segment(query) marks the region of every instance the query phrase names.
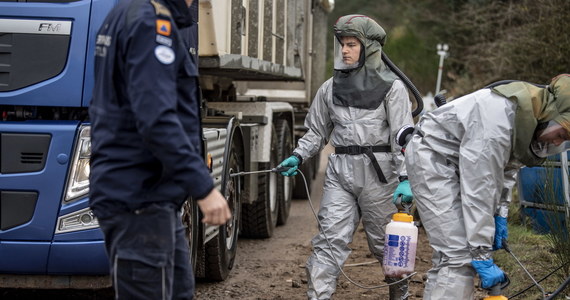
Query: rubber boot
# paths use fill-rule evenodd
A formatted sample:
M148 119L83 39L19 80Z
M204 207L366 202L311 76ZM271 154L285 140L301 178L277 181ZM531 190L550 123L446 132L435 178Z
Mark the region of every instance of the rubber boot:
M390 285L389 288L389 299L392 300L406 300L409 298L408 285L409 279L407 279L399 283ZM386 277L385 280L388 284L399 281L401 278Z

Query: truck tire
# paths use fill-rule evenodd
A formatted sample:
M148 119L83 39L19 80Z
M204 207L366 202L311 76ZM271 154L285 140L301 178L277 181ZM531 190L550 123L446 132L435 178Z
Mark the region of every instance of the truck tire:
M190 262L192 266L194 275L196 273L198 252L199 238L199 230L200 226L199 219L199 211L198 207L196 203L189 198L183 205L182 216L182 221L185 227L187 239L188 239L190 255Z
M277 176L282 176L273 172L261 173L258 177L258 200L250 204L246 204L242 205L242 235L251 238L268 238L272 236L275 227L277 223L278 209L276 193L277 185ZM272 131L270 157L270 161L268 164L264 163L260 163L260 170L272 168L278 164L277 159L277 140L274 128Z
M311 188L312 180L313 182L315 172L314 171L314 158L310 158L310 159L301 165L300 170L303 174L305 178L303 181L303 176L299 174L295 176L295 184L293 192L293 198L298 199L308 199L309 195L307 193L306 184L309 192L310 192ZM305 185L305 181L306 179L306 183Z
M291 206L293 182L293 178L277 174L277 201L279 208L278 210L277 225L282 225L286 224L289 214ZM275 125L277 136L278 145L277 150L277 160L279 163L291 155L293 148L291 130L288 122L284 119L278 119Z
M239 219L241 212L241 176L230 177L229 174L240 172L241 168L241 157L234 144L229 155L229 164L228 172L225 172L222 182L222 193L227 200L232 214L231 218L226 224L219 227L218 235L207 243L205 249L205 269L206 279L216 281L221 281L226 279L233 266L236 254L239 229Z

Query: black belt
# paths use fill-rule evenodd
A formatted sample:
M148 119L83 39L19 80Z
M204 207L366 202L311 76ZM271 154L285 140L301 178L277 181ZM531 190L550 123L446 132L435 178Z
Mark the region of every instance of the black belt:
M346 154L351 155L366 154L370 159L374 168L375 169L379 179L383 183L388 183L373 153L376 152L391 152L391 146L387 145L377 146L366 146L350 145L352 146L335 147L335 154Z

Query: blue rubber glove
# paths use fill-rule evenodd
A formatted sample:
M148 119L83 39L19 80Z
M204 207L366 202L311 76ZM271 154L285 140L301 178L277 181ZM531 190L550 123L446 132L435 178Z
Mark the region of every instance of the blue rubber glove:
M286 171L282 171L280 174L284 176L288 176L288 177L297 175L298 172L297 172L300 162L299 158L295 157L297 156L292 155L280 163L278 167L288 167L290 168Z
M503 242L502 244L503 239L507 239L508 238L508 234L507 219L503 217L497 216L494 217L495 221L495 235L494 239L493 250L498 250L503 248Z
M413 199L413 195L411 190L410 185L408 180L402 180L404 181L400 182L395 191L393 195L393 198L392 203L396 205L398 201L398 197L402 196L401 197L401 203L411 203Z
M488 289L492 287L505 281L505 276L502 270L494 263L492 258L488 260L479 261L473 260L471 264L477 272L481 280L482 284L482 288Z

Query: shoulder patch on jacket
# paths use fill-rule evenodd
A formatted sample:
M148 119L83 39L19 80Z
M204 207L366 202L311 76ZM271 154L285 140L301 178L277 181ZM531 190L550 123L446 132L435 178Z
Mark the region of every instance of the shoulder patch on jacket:
M171 17L171 14L167 7L155 0L152 0L150 1L153 6L154 6L156 15L158 16L162 16Z
M156 22L156 32L161 35L168 36L170 36L171 32L171 25L170 21L161 19L157 19Z

